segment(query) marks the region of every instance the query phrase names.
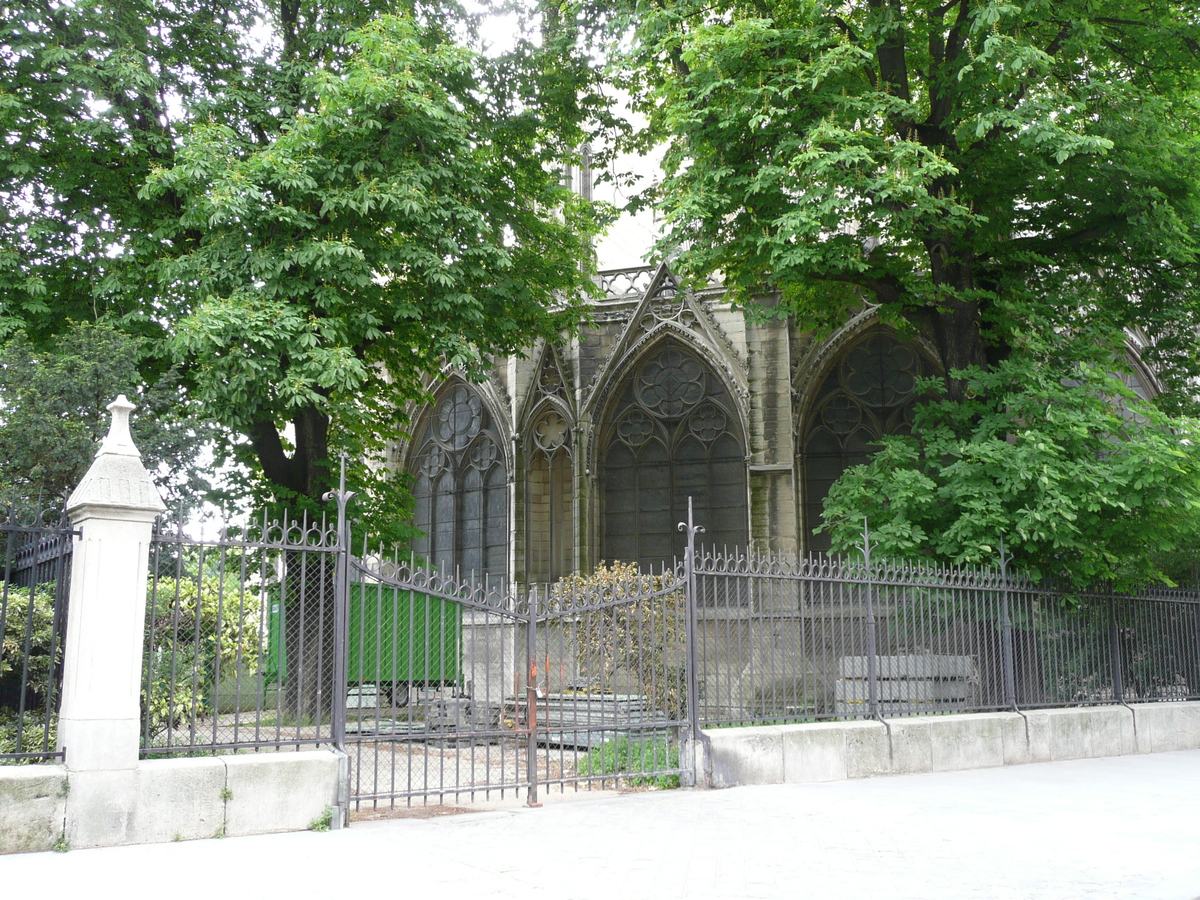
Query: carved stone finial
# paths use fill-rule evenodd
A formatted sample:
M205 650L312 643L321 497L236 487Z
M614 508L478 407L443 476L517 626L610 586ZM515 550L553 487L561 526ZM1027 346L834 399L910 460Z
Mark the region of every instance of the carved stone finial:
M112 455L142 457L133 441L130 428L130 414L137 406L121 393L116 399L105 408L113 414L109 431L97 452L97 457L107 454Z
M76 524L84 515L92 515L98 510L106 510L106 515L116 514L122 517L152 518L166 509L154 484L141 461L141 455L133 442L130 430L129 415L135 407L123 394L106 408L113 414L110 429L88 471L68 500L67 511Z

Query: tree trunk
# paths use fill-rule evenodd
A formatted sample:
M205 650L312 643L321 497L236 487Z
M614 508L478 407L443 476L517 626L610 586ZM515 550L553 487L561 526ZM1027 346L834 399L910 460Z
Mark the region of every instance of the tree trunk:
M329 416L313 405L297 411L292 420L295 438L295 450L289 457L273 420L263 418L254 422L248 434L267 481L284 489L289 493L317 500L332 486L328 439Z
M285 710L299 726L321 725L324 732L330 722L335 694L346 687L335 683L334 650L336 611L334 588L335 554L326 549L288 549L284 554L282 597L285 614L285 644L287 671L283 686ZM273 421L259 419L251 430L250 438L267 480L282 489L280 495L318 501L331 486L328 439L329 417L312 405L297 411L293 418L295 451L289 456ZM305 521L302 511L294 517L298 524ZM288 538L294 542L297 536L293 531Z
M335 580L336 556L328 551L289 550L285 554L285 568L282 585L285 614L285 639L287 670L283 685L284 709L294 719L297 726L320 726L321 733L327 733L337 692L346 686L336 684L334 661L336 607Z
M935 288L941 288L944 296L936 303L914 311L910 317L923 336L937 348L949 398L957 402L966 399L966 383L961 379L952 377L951 373L969 366L987 367L988 360L983 341L979 301L973 298L976 288L971 262L953 258L951 248L943 241L928 241L932 280Z

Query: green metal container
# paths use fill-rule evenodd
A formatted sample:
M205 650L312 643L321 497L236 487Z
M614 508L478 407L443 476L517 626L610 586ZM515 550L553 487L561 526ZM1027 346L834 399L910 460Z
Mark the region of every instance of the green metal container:
M380 585L352 584L350 588L348 634L348 675L351 683L457 683L461 681L462 610L460 605L453 601Z
M407 683L411 684L460 683L461 677L462 607L453 601L381 585L350 584L348 616L348 678L351 683ZM263 671L267 683L281 684L287 676L287 656L285 634L286 611L277 586L268 589L268 639Z

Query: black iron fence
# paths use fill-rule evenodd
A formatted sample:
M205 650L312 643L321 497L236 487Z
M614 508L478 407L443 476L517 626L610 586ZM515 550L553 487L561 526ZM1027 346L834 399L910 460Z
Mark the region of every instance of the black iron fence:
M461 577L378 548L352 555L342 522L261 522L251 528L199 540L177 531L153 536L143 666L142 754L146 756L331 744L345 752L350 763L350 800L360 808L520 795L536 804L539 789L678 782L687 772L679 735L687 726L686 592L682 569L649 574L618 566L516 596L505 581Z
M179 529L155 534L152 541L143 665L142 710L142 754L147 756L222 749L308 746L333 741L333 721L345 692L345 680L335 681L336 622L339 608L335 600L336 569L344 553L332 523L307 519L272 521L264 519L247 527L222 531L210 539L190 537Z
M14 507L0 508L0 763L39 762L62 757L56 749L57 728L73 534L61 511Z
M648 784L678 784L686 769L679 752L679 731L685 727L685 592L681 572L639 573L635 567L602 567L594 574L512 596L504 584L426 568L411 559L377 552L354 559L348 589L347 673L349 678L344 744L351 762L351 798L357 809L521 795L536 805L540 790Z
M688 743L701 727L1200 698L1200 592L1158 589L1131 596L1101 590L1072 593L997 569L936 567L816 556L794 561L776 556L689 550L682 564L650 575L619 564L518 595L509 584L440 571L381 550L350 552L343 507L339 522L273 521L204 541L165 532L153 538L144 663L144 755L334 745L351 761L350 801L365 806L468 800L517 792L536 803L538 788L685 782L691 777Z
M1103 590L1076 592L1014 576L1004 568L946 567L815 557L796 560L773 555L707 552L697 554L694 569L698 626L696 660L698 716L705 726L1123 703L1137 701L1200 699L1200 591L1158 588L1133 595Z

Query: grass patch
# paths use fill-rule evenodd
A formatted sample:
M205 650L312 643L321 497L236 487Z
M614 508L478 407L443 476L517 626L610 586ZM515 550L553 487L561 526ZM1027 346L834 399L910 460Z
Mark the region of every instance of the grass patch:
M614 775L634 786L652 786L662 789L678 788L680 784L679 774L654 774L665 769L679 769L679 752L677 747L669 745L665 739L659 738L641 741L631 741L625 737L619 737L591 750L577 765L577 774L585 776Z

